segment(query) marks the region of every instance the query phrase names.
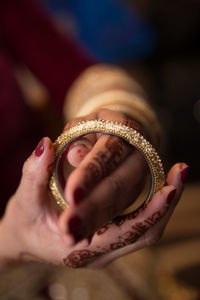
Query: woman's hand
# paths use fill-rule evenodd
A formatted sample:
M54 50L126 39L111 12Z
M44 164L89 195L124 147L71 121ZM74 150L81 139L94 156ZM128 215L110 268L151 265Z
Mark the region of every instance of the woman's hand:
M71 195L70 207L60 214L51 200L48 190L48 180L54 159L54 154L52 144L49 138L44 138L24 164L21 182L16 192L10 200L7 207L5 215L0 224L0 260L13 259L27 259L44 261L56 264L65 264L72 267L78 267L82 266L95 267L102 266L120 256L152 244L159 239L183 191L183 184L188 168L184 163L174 165L167 176L167 184L161 191L157 192L147 204L135 213L126 216L114 217L133 200L137 193L132 195L132 182L137 183L134 179L134 172L130 170L130 166L137 172L141 172L141 182L145 168L139 154L135 151L128 150L120 165L116 164L109 177L114 175L114 179L102 178L98 177L99 185L95 180L90 186L90 192L84 195L84 200L75 202L73 184L81 182L84 188L84 177L81 172L81 163L71 176L71 191L66 189L65 196ZM109 141L109 136L101 136L91 150L94 150L98 142L98 147L93 154L101 150L106 153L105 138ZM82 162L89 160L93 162L90 151ZM124 178L128 174L133 177L129 182ZM117 180L117 190L112 180ZM118 189L122 181L124 188ZM76 176L82 180L76 182ZM120 209L116 204L116 200L120 205ZM87 237L93 233L92 239ZM125 199L125 205L121 203Z
M147 164L142 154L133 147L118 137L100 133L87 135L73 143L69 149L67 157L70 164L76 168L68 177L65 189L65 198L71 207L66 210L61 219L61 227L64 232L72 235L71 244L74 244L94 233L97 229L106 224L121 213L136 200L144 185L147 171ZM139 126L133 121L128 119L122 114L109 110L104 109L85 117L74 120L68 123L65 128L67 129L84 120L109 120L118 122L140 131Z

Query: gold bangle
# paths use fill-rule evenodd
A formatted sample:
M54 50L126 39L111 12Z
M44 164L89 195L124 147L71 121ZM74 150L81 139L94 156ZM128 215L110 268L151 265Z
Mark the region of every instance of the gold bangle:
M137 148L143 155L149 167L151 175L151 181L152 185L148 196L142 205L149 201L153 194L155 193L163 187L165 182L165 177L163 167L160 159L156 151L150 143L137 131L124 125L120 123L115 122L106 120L91 120L89 121L83 121L63 132L57 139L54 144L55 154L55 158L54 167L49 183L50 190L56 202L60 208L64 209L68 207L68 205L64 198L63 191L63 184L61 184L59 172L60 165L63 160L63 155L66 156L66 150L70 145L73 141L81 136L91 133L95 133L99 132L116 136L123 139L130 144Z

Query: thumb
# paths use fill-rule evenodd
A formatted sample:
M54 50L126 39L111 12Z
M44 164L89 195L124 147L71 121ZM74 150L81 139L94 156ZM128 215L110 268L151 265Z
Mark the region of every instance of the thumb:
M16 193L17 199L22 204L26 206L27 204L30 208L32 204L42 204L47 196L47 189L48 181L51 170L53 166L54 157L54 153L53 146L51 141L48 137L44 137L39 143L29 158L25 161L22 172L22 176L20 184Z

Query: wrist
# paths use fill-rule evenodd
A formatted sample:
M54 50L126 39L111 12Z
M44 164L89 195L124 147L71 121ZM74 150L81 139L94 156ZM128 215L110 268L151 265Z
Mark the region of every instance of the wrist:
M124 114L142 126L145 137L157 148L159 144L160 132L160 127L155 113L146 100L147 97L141 87L127 72L120 68L112 66L98 65L89 68L80 75L74 83L67 96L64 108L64 113L66 121L68 121L78 117L82 117L95 112L101 109L109 109Z
M0 222L0 266L2 266L6 264L11 261L16 260L19 258L19 255L21 251L21 245L17 235L14 233L9 224L7 224L7 219L6 221L5 216Z

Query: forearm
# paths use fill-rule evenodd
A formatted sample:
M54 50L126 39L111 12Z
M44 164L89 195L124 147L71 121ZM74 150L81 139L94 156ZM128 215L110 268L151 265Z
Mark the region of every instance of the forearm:
M5 217L0 220L0 267L6 264L10 261L17 260L21 251L21 246L19 242L18 237L15 233L14 235L12 228L11 230L11 224L10 224L7 222Z
M129 119L133 119L139 124L148 140L156 147L159 145L160 129L156 115L148 100L143 88L123 69L115 66L107 65L96 65L89 68L80 75L75 82L67 95L64 109L65 119L68 120L89 114L98 110L104 108L116 111L126 115Z

